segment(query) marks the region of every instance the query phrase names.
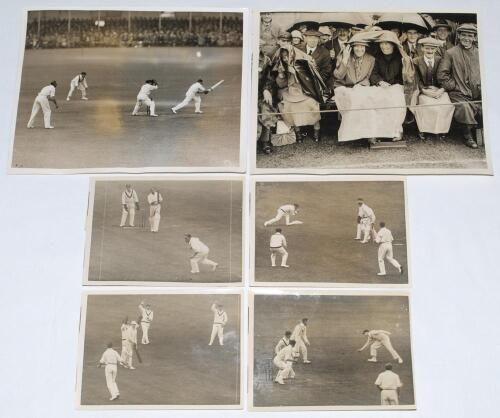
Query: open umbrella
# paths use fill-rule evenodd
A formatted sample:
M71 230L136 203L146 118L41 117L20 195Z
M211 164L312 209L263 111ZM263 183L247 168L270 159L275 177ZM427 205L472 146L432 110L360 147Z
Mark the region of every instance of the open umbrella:
M339 13L323 13L321 25L327 26L340 27L365 26L370 25L374 22L370 14L364 13L355 12L349 13L337 12Z
M386 13L381 16L378 20L377 25L384 29L390 29L396 27L400 28L403 32L409 29L416 29L425 32L429 32L432 28L431 24L418 13Z
M427 13L435 19L448 20L454 22L458 24L466 23L470 23L477 24L477 14L473 13Z

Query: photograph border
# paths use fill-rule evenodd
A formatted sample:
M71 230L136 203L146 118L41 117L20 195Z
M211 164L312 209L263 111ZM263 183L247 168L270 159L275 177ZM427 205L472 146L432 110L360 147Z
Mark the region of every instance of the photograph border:
M195 173L191 174L179 174L143 175L139 176L129 175L89 176L89 186L87 210L85 224L85 242L83 264L83 280L82 284L85 286L118 286L187 287L243 287L247 283L248 271L248 263L247 254L249 246L246 239L249 232L247 228L246 217L249 215L247 197L248 189L245 175L232 173L222 174L206 174ZM92 238L92 227L95 192L95 186L98 181L113 181L118 182L128 181L132 182L163 181L240 181L242 185L242 244L242 277L241 281L235 282L184 282L174 281L170 282L166 281L131 281L89 280L90 254Z
M81 298L80 316L78 330L78 352L76 376L75 391L75 407L79 410L215 410L219 409L224 410L242 410L244 406L244 399L246 399L246 393L244 389L245 356L246 345L244 343L245 332L247 324L245 319L247 310L246 309L243 289L185 289L181 288L175 289L154 289L133 288L126 290L83 290ZM238 295L240 303L240 368L239 366L240 379L239 404L229 405L119 405L81 405L84 351L87 311L87 306L88 296L95 295L167 295L179 295L177 294L206 295Z
M248 372L247 408L249 412L274 411L386 411L417 410L417 392L415 384L415 361L412 320L411 295L409 291L405 290L391 291L393 290L351 290L339 289L321 290L297 288L281 289L251 288L249 291L248 310L249 314L248 321ZM254 307L255 296L259 295L308 296L320 295L357 296L404 296L408 298L410 340L412 367L412 379L415 404L409 405L385 406L380 405L362 406L357 405L351 406L346 405L340 406L284 406L262 407L254 406L253 392L254 376L254 318L255 312Z
M256 142L258 122L258 64L260 29L260 14L265 12L274 13L300 12L305 13L323 13L342 12L363 13L374 12L354 7L346 8L342 6L334 9L320 8L307 9L295 8L266 8L252 9L252 54L254 58L252 62L251 107L249 114L251 119L249 133L249 174L314 174L318 175L333 174L351 175L355 174L398 175L480 175L493 176L494 172L492 163L490 130L487 116L488 112L487 88L482 89L482 100L483 136L486 168L456 169L449 168L443 169L423 169L386 168L380 169L346 168L320 168L306 167L284 168L257 168L257 151ZM452 13L472 13L477 15L478 38L482 38L484 32L482 28L479 10L457 10ZM484 52L480 47L479 51L481 83L486 86L485 81L485 61ZM406 13L422 13L416 9L404 7L398 7L397 12ZM393 9L382 8L376 11L382 13L394 13ZM427 9L427 13L444 13L443 9Z
M250 206L249 245L250 255L248 276L251 287L294 287L309 288L313 287L322 288L381 288L385 289L396 288L412 288L411 244L410 231L407 178L403 176L371 175L373 176L328 176L294 175L281 176L275 175L260 175L258 176L252 176L250 190ZM255 252L256 248L255 244L256 232L255 218L256 190L257 183L270 182L268 183L289 182L389 182L387 181L401 182L403 187L405 211L404 216L405 216L407 273L408 281L404 283L393 284L389 283L369 283L357 282L353 283L349 282L300 282L292 281L288 282L274 281L257 281L255 275Z
M27 175L42 174L48 175L67 174L112 174L175 173L206 172L211 173L244 173L247 169L247 146L250 128L248 123L247 110L250 100L250 93L247 87L251 82L251 32L252 28L250 8L182 7L151 7L119 7L111 6L88 7L66 6L62 8L50 7L26 8L22 9L21 30L14 97L12 104L12 119L8 135L9 141L9 146L7 166L7 174L23 174ZM52 10L87 11L99 11L164 12L233 13L242 13L243 21L242 37L243 37L241 64L242 68L241 75L239 149L239 165L230 167L220 166L215 167L181 166L153 167L97 167L75 168L21 168L12 166L13 162L17 121L24 59L28 16L28 12L41 11L54 11Z

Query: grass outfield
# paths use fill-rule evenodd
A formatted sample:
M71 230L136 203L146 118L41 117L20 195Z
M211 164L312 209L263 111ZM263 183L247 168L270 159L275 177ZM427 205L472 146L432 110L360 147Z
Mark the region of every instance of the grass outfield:
M367 338L360 334L365 329L384 329L392 333L391 338L394 347L404 360L404 364L393 364L395 372L399 375L403 385L400 397L400 405L414 405L408 301L407 297L391 296L291 296L274 296L256 295L255 299L254 360L254 407L286 406L359 406L380 405L380 394L374 383L378 375L384 368L384 364L392 359L388 351L381 347L378 353L378 363L368 363L369 348L360 353L356 350L362 347ZM307 332L311 345L307 350L311 364L297 363L294 367L297 378L283 386L268 380L262 370L262 364L273 356L274 347L287 329L292 330L302 317L309 317ZM274 367L273 378L277 371Z
M29 50L25 52L18 109L12 167L35 168L73 169L116 167L132 168L143 167L234 167L239 166L241 68L242 48L201 48L179 47L175 48L97 48L81 49ZM56 97L61 108L52 112L52 123L56 129L44 130L41 112L37 117L35 129L27 129L26 125L37 93L54 79L58 82ZM223 78L225 83L212 93L202 97L202 115L195 114L193 103L174 115L169 109L183 99L189 86L201 76L207 88ZM138 92L145 80L155 78L161 88L153 94L160 117L131 116ZM70 80L81 71L88 72L88 102L81 101L77 89L71 101L66 101ZM196 57L196 51L201 51L201 58Z
M138 195L141 210L135 216L135 228L119 228L122 207L121 195L128 181L100 181L96 183L89 265L89 280L102 281L142 281L197 282L201 283L216 282L225 283L242 281L242 183L238 181L137 181L131 182ZM220 264L215 272L200 264L200 273L196 275L191 274L189 261L192 251L184 241L184 233L189 233L200 238L210 249L209 258ZM158 188L163 197L159 233L151 233L149 229L149 210L146 200L149 189L154 186ZM139 227L144 219L144 228Z
M255 226L255 280L261 282L309 282L342 283L401 284L408 283L404 187L403 182L334 182L264 182L256 184ZM366 202L374 211L378 222L385 220L395 239L393 248L395 258L406 268L403 276L386 261L387 276L378 277L378 245L373 243L363 244L354 240L356 233L357 205L356 198L363 197ZM281 227L287 240L289 255L288 262L290 269L270 266L269 240L277 227ZM296 203L300 206L300 214L291 218L303 221L302 225L285 226L285 217L276 224L264 227L264 222L274 217L281 204Z
M137 306L144 299L153 305L154 319L149 332L150 344L146 346L139 344L139 351L144 362L139 364L134 354L133 362L136 371L118 367L117 382L121 396L113 405L232 405L240 403L240 304L239 295L92 295L88 297L82 380L82 405L111 405L105 380L104 369L96 366L109 341L113 342L116 350L121 354L121 337L120 326L124 317L128 315L131 321L139 314ZM229 319L225 332L225 344L222 348L216 342L212 347L208 346L214 316L209 307L215 300L223 303ZM142 335L140 330L138 334L139 342Z

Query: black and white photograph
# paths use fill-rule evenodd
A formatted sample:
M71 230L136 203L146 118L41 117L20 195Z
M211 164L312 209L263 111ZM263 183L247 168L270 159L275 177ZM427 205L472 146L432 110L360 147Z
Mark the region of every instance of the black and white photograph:
M254 137L256 144L252 166L256 173L290 172L295 173L378 174L492 174L489 158L487 129L485 121L480 66L480 26L476 13L300 12L263 11L254 13L253 49L254 53L253 80Z
M243 79L247 75L243 45L245 9L207 11L69 10L29 10L26 15L25 42L19 84L19 93L13 133L11 171L17 173L101 172L242 171L244 167L243 128L241 113Z
M251 292L250 297L250 336L249 365L250 369L249 398L250 408L254 410L368 410L415 409L415 400L410 325L410 304L408 295L403 293L364 293L305 291L273 291Z
M395 176L355 177L286 176L260 176L254 180L253 207L253 240L251 254L251 285L266 286L349 286L353 285L395 287L406 286L410 283L405 178Z
M92 292L83 294L80 330L80 345L77 395L79 408L118 409L147 409L151 408L200 409L240 409L241 402L241 293L169 293L149 291L145 293L123 292L104 293Z
M242 285L245 242L243 238L243 225L245 213L244 196L245 191L243 177L239 175L190 175L169 175L165 176L117 177L96 177L91 179L88 211L87 215L84 284L101 285L170 285Z

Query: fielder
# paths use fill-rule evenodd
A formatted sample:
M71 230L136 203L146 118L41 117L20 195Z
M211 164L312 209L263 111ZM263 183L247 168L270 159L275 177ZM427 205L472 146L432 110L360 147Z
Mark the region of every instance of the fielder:
M358 198L358 204L357 231L355 240L361 240L362 236L363 236L361 243L368 243L370 239L370 234L372 230L373 225L376 219L374 212L369 206L365 204L362 198Z
M126 184L126 187L122 194L122 215L120 225L120 227L124 227L126 223L127 217L129 217L129 226L134 228L135 212L137 210L139 210L139 202L137 194L130 184Z
M284 348L290 345L290 341L292 333L291 331L286 331L284 337L280 339L280 340L277 344L274 351L276 355Z
M223 346L223 330L228 320L227 313L223 309L223 304L214 303L211 307L212 312L214 313L214 319L212 331L209 344L210 347L213 343L216 336L218 337L219 342L220 346Z
M374 384L379 388L381 397L381 405L399 405L399 392L402 384L398 375L392 371L392 364L388 362L385 366L385 371L379 374Z
M99 362L98 367L105 366L105 373L106 383L111 396L110 401L117 399L120 397L119 389L116 383L117 371L117 365L122 363L120 355L113 348L112 343L108 343L107 348L104 352Z
M390 338L391 333L387 331L383 330L364 330L362 334L367 336L367 340L363 347L358 350L360 352L362 351L370 345L370 352L371 358L368 359L368 362L377 362L377 352L379 348L384 347L389 351L394 360L397 360L399 364L403 363L402 359L393 347L391 343Z
M80 90L81 94L81 100L88 100L87 96L86 95L86 90L88 87L86 77L86 72L82 72L76 76L71 80L70 85L70 89L67 96L66 100L70 102L70 100L75 89L76 89Z
M276 260L277 254L281 255L282 259L281 260L281 267L289 268L289 264L287 266L288 252L286 251L287 243L286 239L282 232L281 228L277 228L274 234L270 237L271 266L274 267L276 266Z
M191 273L194 274L200 273L199 267L199 263L211 266L214 272L219 264L209 259L208 260L209 249L198 237L194 237L189 234L185 234L185 240L189 245L194 252L190 259L191 269Z
M295 373L293 369L294 355L294 349L296 342L292 339L288 345L280 350L273 359L273 363L279 370L275 379L275 382L284 385L284 379L288 378L295 379Z
M122 323L120 328L121 332L122 345L121 358L121 362L123 363L123 367L128 368L128 360L129 356L132 356L132 347L130 346L128 337L129 335L130 324L127 316Z
M195 83L190 86L186 93L185 98L183 101L170 110L175 114L179 110L186 106L193 100L195 104L195 113L203 113L201 110L201 98L200 94L207 94L213 90L211 88L207 89L203 86L203 79L198 79Z
M150 192L147 197L147 200L150 206L150 213L149 217L150 227L151 232L156 233L158 232L161 215L160 216L161 209L161 205L163 198L159 191L154 188L151 188Z
M45 129L55 129L51 124L51 110L49 101L55 104L56 109L59 108L55 97L57 82L53 80L50 84L42 88L38 94L34 101L30 118L27 124L27 128L31 129L34 128L34 120L40 109L42 110L44 119L44 125Z
M146 304L143 300L139 306L140 314L141 312L141 317L140 321L142 332L142 339L141 344L146 345L150 343L148 334L151 324L153 320L154 314L153 310L151 308L150 304Z
M136 116L142 104L146 105L150 110L150 116L155 117L159 116L155 112L155 102L150 97L150 95L153 91L158 89L158 85L155 79L150 80L146 80L142 86L137 96L136 104L132 113L133 116Z
M282 206L278 208L277 212L276 217L269 220L264 223L265 228L266 227L277 222L285 215L286 225L288 226L290 225L303 224L303 222L298 220L290 221L290 216L298 215L297 214L299 211L299 205L295 203L293 204L287 204Z
M380 230L376 233L374 229L375 241L377 243L379 243L378 256L378 260L380 272L376 274L379 276L385 276L386 272L384 258L391 264L398 270L400 274L403 274L403 268L397 260L393 256L393 248L392 243L394 239L390 230L385 227L385 223L381 221L380 226Z
M308 318L303 318L301 322L295 326L294 330L291 337L292 340L295 340L296 344L295 343L294 355L298 358L301 354L303 358L303 363L308 364L312 362L308 360L308 355L307 348L310 344L307 335L307 330Z

